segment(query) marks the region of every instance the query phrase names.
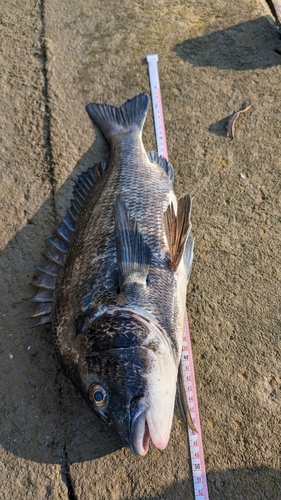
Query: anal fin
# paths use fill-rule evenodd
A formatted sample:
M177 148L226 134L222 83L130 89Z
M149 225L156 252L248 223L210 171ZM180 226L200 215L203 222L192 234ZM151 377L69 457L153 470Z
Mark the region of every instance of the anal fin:
M115 236L117 256L117 261L120 277L120 289L122 290L128 283L138 283L146 286L146 282L150 263L150 250L141 233L139 232L135 218L130 218L130 217L125 204L120 197L117 200L115 208Z
M192 203L190 195L186 193L179 198L177 206L177 214L175 211L173 203L169 205L164 213L164 225L170 253L172 268L175 272L182 257L186 241L191 229L191 223L190 219Z

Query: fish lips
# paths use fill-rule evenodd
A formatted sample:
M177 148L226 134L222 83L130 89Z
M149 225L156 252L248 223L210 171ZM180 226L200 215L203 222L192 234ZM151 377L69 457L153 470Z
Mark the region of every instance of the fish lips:
M150 413L149 408L149 404L143 399L139 399L135 408L134 413L131 419L130 436L130 440L129 447L132 452L137 455L141 456L145 456L148 451L149 447L150 439L156 448L160 450L164 450L168 444L169 436L165 439L159 435L154 426Z
M129 446L131 451L136 455L145 456L149 448L150 436L149 431L147 426L146 417L149 406L144 400L140 399L137 403L134 413L131 420L130 435L130 441Z

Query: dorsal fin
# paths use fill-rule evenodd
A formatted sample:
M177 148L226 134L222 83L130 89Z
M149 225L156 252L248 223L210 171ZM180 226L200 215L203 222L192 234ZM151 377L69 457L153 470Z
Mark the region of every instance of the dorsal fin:
M47 261L44 266L35 266L40 273L37 279L32 282L33 285L40 289L35 296L27 300L35 303L35 308L31 317L40 318L39 322L33 327L38 326L51 321L51 310L55 287L56 279L60 272L61 268L64 264L71 240L71 236L74 231L80 213L86 199L97 181L107 167L107 163L103 161L93 166L79 176L73 190L73 199L67 215L63 220L61 225L56 230L56 235L52 238L48 239L49 244L49 248L46 253Z
M172 268L175 272L183 254L186 240L191 229L191 224L190 219L192 202L189 194L185 193L179 199L177 205L177 215L175 211L172 201L164 213L164 225L171 258Z
M138 228L136 220L130 217L125 204L120 196L119 198L118 196L115 207L115 236L117 256L117 261L120 277L120 290L124 289L125 286L130 283L138 283L145 286L149 269L150 259L150 250Z
M162 156L158 155L158 153L154 151L151 151L147 152L148 157L151 162L156 163L165 171L171 181L174 181L174 170L172 164L166 160L167 159Z

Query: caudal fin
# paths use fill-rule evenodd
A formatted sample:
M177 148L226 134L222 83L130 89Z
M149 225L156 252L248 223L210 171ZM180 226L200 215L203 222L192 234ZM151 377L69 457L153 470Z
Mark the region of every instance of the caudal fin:
M145 121L149 103L149 98L146 94L142 93L137 96L127 101L119 108L104 104L91 103L86 106L86 110L94 124L102 131L106 138L110 140L111 137L119 133L127 133L136 130L142 130Z

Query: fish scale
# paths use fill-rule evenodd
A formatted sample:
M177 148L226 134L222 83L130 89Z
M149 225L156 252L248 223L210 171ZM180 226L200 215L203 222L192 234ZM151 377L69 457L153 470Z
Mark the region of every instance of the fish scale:
M168 182L167 176L163 169L159 165L153 164L148 160L146 152L142 151L142 157L137 163L138 167L131 165L129 161L126 169L123 164L122 174L124 185L126 182L126 201L128 209L132 215L137 219L140 231L142 232L150 248L153 248L153 252L151 262L150 278L153 288L157 290L157 294L149 297L148 302L145 307L150 308L153 303L155 314L160 304L167 302L172 306L173 288L173 280L162 282L159 270L164 269L168 267L168 263L163 260L163 250L166 245L163 230L163 213L167 207L171 196L172 182ZM157 317L171 327L174 322L174 316L173 311L163 311L162 307L157 313ZM155 243L155 233L157 233L157 246ZM149 163L149 168L143 167ZM151 199L153 199L153 206L151 206ZM159 182L159 177L163 182ZM154 189L157 184L157 190Z
M164 233L159 230L163 227L162 215L168 204L168 198L171 187L167 180L167 176L161 167L150 162L145 151L130 144L124 143L120 152L116 146L111 154L121 156L120 164L109 165L105 175L105 180L101 179L100 184L95 186L81 214L75 240L65 267L69 275L68 263L78 250L85 260L79 263L79 267L73 269L71 289L75 291L72 301L74 311L78 314L84 309L78 299L82 297L85 303L85 290L91 290L87 293L93 303L96 296L102 296L100 287L104 281L106 270L111 267L116 255L114 233L114 199L117 193L121 191L130 214L137 219L138 225L149 246L153 248L151 267L151 280L154 288L161 295L154 294L148 298L144 307L157 308L164 302L172 303L173 288L171 280L164 286L158 271L153 271L163 267L163 260L159 257L160 251L164 246ZM165 325L172 325L174 318L173 311L164 312L166 318ZM132 163L126 152L122 155L122 149L134 150L136 159ZM92 268L92 264L97 255L101 256L99 266L95 272ZM94 210L98 199L99 201L99 212L103 214L102 220ZM159 170L160 176L166 182L162 189L159 180ZM163 320L163 308L155 315ZM155 232L157 232L159 248L155 247ZM157 181L159 186L156 194L154 187ZM150 207L152 197L154 201L152 209ZM109 292L104 286L104 295ZM149 168L142 166L149 164ZM110 198L111 204L107 203ZM160 280L161 285L157 286ZM89 275L89 279L84 278Z

